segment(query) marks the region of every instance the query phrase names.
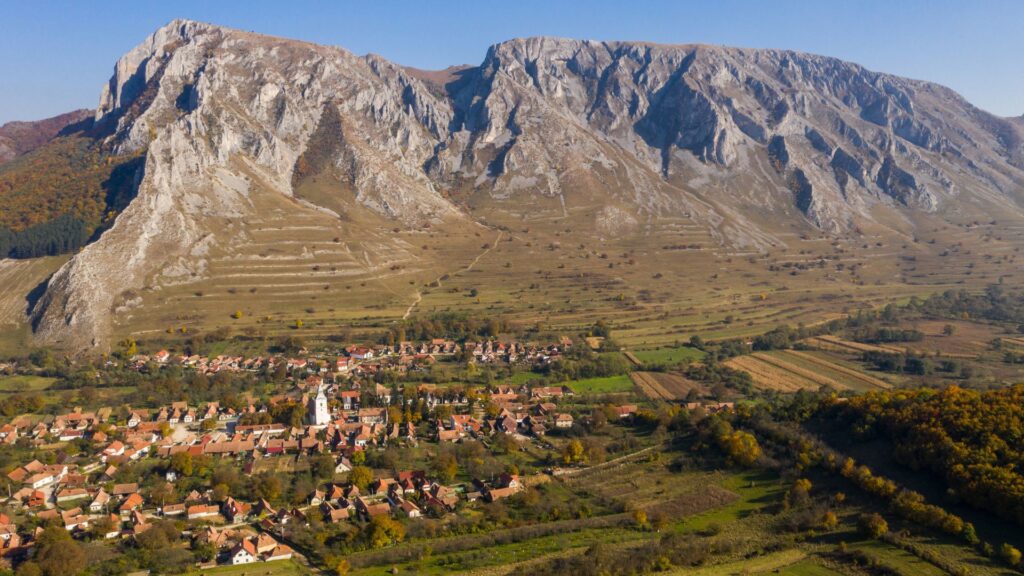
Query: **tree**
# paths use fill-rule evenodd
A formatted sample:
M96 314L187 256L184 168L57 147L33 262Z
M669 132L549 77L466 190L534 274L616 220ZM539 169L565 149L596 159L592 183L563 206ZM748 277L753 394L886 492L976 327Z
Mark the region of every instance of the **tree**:
M563 450L562 458L564 463L571 464L581 462L584 460L585 451L583 445L579 440L573 439L567 444Z
M835 512L829 510L824 513L821 525L822 528L828 531L832 531L836 529L838 525L838 518Z
M738 464L748 467L753 466L761 454L761 450L756 438L750 433L743 431L734 431L720 439L720 443L725 450L728 457Z
M212 499L217 502L222 502L226 500L230 492L230 489L228 485L223 483L221 483L214 486L212 492Z
M37 539L34 558L44 576L71 576L81 573L86 565L86 557L79 544L71 538L70 534L63 527L52 526L44 530Z
M243 315L243 313L239 310L237 310L230 316L234 319L241 319Z
M369 543L372 548L380 548L390 544L400 542L404 539L405 533L405 529L402 524L385 515L380 515L372 518L366 529Z
M943 334L946 336L952 336L956 331L956 326L951 324L946 324L943 328Z
M1014 567L1018 566L1021 562L1022 555L1021 551L1008 543L1003 543L999 550L999 556L1009 565Z
M349 481L354 485L358 487L362 490L365 490L373 480L373 473L371 469L365 466L354 466L349 475Z
M137 344L135 340L130 338L121 341L119 344L122 348L124 357L129 358L134 357L137 353Z
M634 522L639 529L646 529L648 526L648 516L646 512L643 508L637 508L633 513L633 518Z
M858 521L858 527L862 534L870 538L876 539L887 533L889 529L887 523L881 515L876 513L866 513L859 516Z
M253 489L255 494L259 497L269 501L275 501L280 497L282 490L282 484L280 479L276 474L270 473L264 473L257 476Z
M311 459L310 467L311 471L316 478L326 480L333 478L336 465L333 457L329 454L319 454Z
M191 453L183 450L172 455L170 459L170 469L183 476L191 476L193 472L193 461Z
M434 458L431 464L431 469L435 476L444 483L450 482L454 479L458 472L458 461L454 454L448 451L440 451Z

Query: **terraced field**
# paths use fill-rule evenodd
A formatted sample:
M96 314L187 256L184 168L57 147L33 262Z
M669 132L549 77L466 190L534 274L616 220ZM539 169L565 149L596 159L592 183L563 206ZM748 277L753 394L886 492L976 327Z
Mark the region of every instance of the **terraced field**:
M416 299L418 289L442 276L446 267L473 260L485 235L494 236L486 228L462 233L425 230L397 233L385 227L387 221L362 211L341 217L277 194L253 195L257 218L225 220L218 242L196 266L199 272L182 276L165 288L145 290L138 294L142 303L121 320L122 327L139 339L156 339L226 328L230 333L261 337L295 333L309 339L327 338L341 328L393 321L402 316ZM442 265L433 252L422 247L440 242L450 244L454 257Z
M810 338L803 341L806 345L823 350L848 353L878 352L889 353L903 353L907 349L894 345L879 345L857 342L846 340L834 335L824 335L816 337Z
M701 384L677 374L660 372L649 372L637 371L630 374L631 379L644 395L650 398L672 401L684 400L693 389L700 393L705 389Z

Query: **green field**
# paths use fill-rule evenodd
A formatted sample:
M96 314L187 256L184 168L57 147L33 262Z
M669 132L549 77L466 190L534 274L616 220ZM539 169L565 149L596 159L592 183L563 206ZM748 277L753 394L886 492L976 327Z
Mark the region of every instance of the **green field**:
M648 364L675 364L683 362L702 360L706 354L701 350L686 346L682 347L670 347L641 350L630 350L641 362Z
M602 377L573 381L567 384L573 391L578 394L627 392L633 389L633 385L628 375L619 375L615 376Z
M818 563L812 559L806 559L783 568L774 573L780 574L786 576L836 576L842 573L837 572Z
M784 490L776 477L769 473L754 471L748 471L729 476L721 483L722 487L737 494L741 497L729 505L696 515L681 522L677 527L683 531L694 532L704 530L714 525L721 525L743 519L753 512L779 500Z
M48 389L56 380L55 378L25 375L16 375L18 376L0 377L0 393L15 393L36 392Z

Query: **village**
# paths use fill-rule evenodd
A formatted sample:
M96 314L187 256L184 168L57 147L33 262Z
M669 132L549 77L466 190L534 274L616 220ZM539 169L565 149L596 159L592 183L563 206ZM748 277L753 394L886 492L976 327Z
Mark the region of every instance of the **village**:
M8 514L0 515L0 555L9 563L24 558L46 526L60 526L76 538L132 541L162 522L174 521L192 550L209 550L199 567L289 560L297 556L289 535L296 526L349 523L369 526L378 518L406 520L426 516L441 517L478 502L489 503L511 497L521 490L525 482L514 465L456 483L452 475L424 469L394 469L391 475L374 474L365 464L376 451L396 446L436 449L469 441L529 446L557 454L555 465L578 465L585 460L578 455L565 454L548 440L548 434L570 433L588 422L591 413L567 407L574 394L570 387L497 384L473 390L453 390L427 383L385 386L373 378L383 371L409 372L459 354L471 362L517 364L535 367L555 362L573 343L565 337L557 345L537 346L491 342L459 344L448 340L371 347L349 346L339 357L264 358L173 356L166 351L129 357L124 366L143 372L174 366L204 374L283 369L288 376L281 392L236 410L213 401L199 406L175 399L155 408L101 406L94 409L73 408L62 414L18 417L0 426L0 445L26 448L47 456L19 463L6 472ZM202 461L228 462L248 477L281 463L316 466L323 474L298 503L276 506L265 498L233 494L223 485L196 485L185 494L180 485ZM602 417L627 423L640 410L636 403L603 406ZM163 485L127 481L122 471L145 465Z

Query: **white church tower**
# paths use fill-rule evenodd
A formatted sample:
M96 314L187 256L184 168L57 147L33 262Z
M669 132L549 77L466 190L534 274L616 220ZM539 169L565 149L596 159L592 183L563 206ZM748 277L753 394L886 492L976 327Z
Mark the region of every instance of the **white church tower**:
M307 413L309 424L313 426L326 426L330 421L330 414L328 408L328 402L322 386L320 386L315 397L308 402Z

